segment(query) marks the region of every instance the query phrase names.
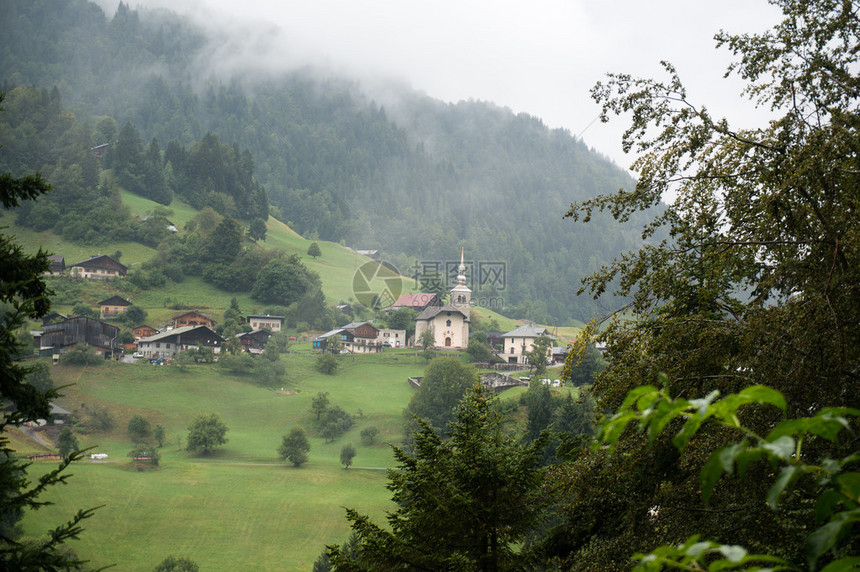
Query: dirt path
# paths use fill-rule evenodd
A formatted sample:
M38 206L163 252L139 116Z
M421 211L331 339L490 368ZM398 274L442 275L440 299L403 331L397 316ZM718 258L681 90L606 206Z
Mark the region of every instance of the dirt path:
M52 449L54 448L54 444L45 438L44 431L41 427L30 427L22 426L20 428L22 432L34 441L47 448Z

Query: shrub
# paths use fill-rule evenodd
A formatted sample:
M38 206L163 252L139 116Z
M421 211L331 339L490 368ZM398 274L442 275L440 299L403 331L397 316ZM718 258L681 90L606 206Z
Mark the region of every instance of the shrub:
M94 409L90 415L91 423L96 430L103 431L109 431L115 427L115 419L109 410L104 407Z
M316 366L319 371L327 375L333 375L337 369L339 365L337 358L333 355L328 353L325 353L318 356Z
M129 421L127 431L132 440L137 443L146 441L151 436L151 427L149 421L140 415L134 415Z
M90 347L76 348L68 352L61 354L60 359L60 365L86 366L98 366L103 364L105 360L103 356L94 349Z

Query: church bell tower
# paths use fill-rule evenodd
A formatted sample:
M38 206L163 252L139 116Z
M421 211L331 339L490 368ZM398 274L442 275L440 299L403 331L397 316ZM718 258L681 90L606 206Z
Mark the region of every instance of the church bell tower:
M464 261L464 250L461 248L461 260L458 269L457 283L451 291L450 296L451 304L464 313L467 322L470 321L470 313L471 295L472 291L467 287L465 274L466 268Z

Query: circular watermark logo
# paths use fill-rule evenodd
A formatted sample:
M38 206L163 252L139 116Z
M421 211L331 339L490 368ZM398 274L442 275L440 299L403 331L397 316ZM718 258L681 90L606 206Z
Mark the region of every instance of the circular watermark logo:
M404 286L402 277L395 266L385 261L368 261L360 266L354 273L352 284L352 290L356 301L368 308L373 309L385 308L394 304L403 292Z

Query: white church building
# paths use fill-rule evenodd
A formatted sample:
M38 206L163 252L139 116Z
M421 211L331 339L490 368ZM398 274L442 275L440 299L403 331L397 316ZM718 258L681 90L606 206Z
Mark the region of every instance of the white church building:
M470 329L470 308L472 291L466 285L464 254L461 250L461 260L458 270L457 283L450 293L450 302L443 306L432 306L428 307L416 317L415 341L419 340L423 332L428 329L434 333L436 347L464 348L468 345Z

